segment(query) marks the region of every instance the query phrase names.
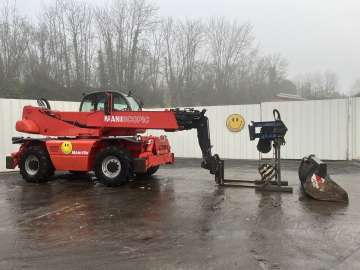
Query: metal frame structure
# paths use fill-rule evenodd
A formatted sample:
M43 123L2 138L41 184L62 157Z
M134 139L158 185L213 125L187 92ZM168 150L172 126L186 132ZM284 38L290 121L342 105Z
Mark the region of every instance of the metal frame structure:
M281 146L285 144L285 140L284 137L287 131L286 127L282 121L279 111L275 110L272 112L276 121L268 122L251 122L249 129L250 140L259 139L258 150L266 153L269 150L271 150L271 142L273 145L274 157L272 160L272 164L268 166L272 173L268 176L262 176L260 180L225 179L224 174L224 162L221 162L219 175L216 176L216 180L219 185L226 187L253 188L257 191L286 192L293 192L293 188L288 186L288 181L282 181L281 166ZM260 132L256 133L256 128L261 128Z
M229 179L225 179L224 174L224 167L222 167L221 173L217 180L220 186L226 187L245 188L251 188L257 191L283 192L289 193L293 193L293 188L288 186L288 181L282 181L281 166L280 143L274 142L274 157L273 161L275 164L275 174L270 179L264 180L263 179L259 180L251 180ZM222 160L222 166L224 166L224 162Z

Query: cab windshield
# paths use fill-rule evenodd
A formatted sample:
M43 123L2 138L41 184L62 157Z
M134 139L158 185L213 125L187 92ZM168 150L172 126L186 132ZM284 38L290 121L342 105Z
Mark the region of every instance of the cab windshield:
M82 102L80 110L82 112L89 112L100 111L104 111L106 99L106 95L105 94L99 95L101 94L92 94L85 97Z
M110 93L112 96L112 111L137 111L141 110L141 109L137 101L133 97L114 92L107 93L103 92L98 93L94 93L84 97L80 109L81 112L86 112L105 111L105 105Z

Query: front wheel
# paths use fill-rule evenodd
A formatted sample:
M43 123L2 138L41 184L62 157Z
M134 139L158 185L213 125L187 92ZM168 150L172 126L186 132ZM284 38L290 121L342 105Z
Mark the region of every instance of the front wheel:
M127 182L130 176L131 163L131 159L129 155L124 151L114 146L110 146L101 150L97 155L95 161L95 166L94 170L96 176L102 184L112 187L121 185Z
M47 151L43 147L39 146L29 146L24 152L21 157L19 165L20 169L20 173L24 179L28 182L37 183L44 182L48 181L50 177L54 174L54 169Z

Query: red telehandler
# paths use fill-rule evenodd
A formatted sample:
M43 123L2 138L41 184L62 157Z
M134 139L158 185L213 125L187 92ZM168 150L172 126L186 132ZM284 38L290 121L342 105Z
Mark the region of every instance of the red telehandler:
M16 137L12 139L14 144L20 144L19 151L12 154L6 158L6 169L13 169L18 166L24 179L29 182L45 182L57 171L69 171L75 173L85 173L93 170L100 182L108 186L117 186L127 182L133 176L145 175L149 176L155 173L161 165L174 163L174 155L171 151L168 139L164 136L140 136L148 129L164 130L168 132L197 129L198 138L203 157L202 167L209 170L211 174L215 174L215 180L220 183L219 177L223 177L223 162L218 155L212 155L211 148L208 119L205 115L205 110L201 111L190 109L179 109L159 111L144 111L133 96L114 91L106 91L92 93L84 96L81 103L79 112L65 112L52 110L48 101L44 99L38 100L38 107L24 106L22 119L16 123L16 130L23 133L43 135L43 138L32 138Z

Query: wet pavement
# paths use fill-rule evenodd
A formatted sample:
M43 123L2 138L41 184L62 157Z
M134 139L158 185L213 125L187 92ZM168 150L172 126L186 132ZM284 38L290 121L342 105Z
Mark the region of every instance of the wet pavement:
M349 205L313 201L305 197L301 192L297 175L298 162L285 162L283 176L294 189L294 194L255 193L253 189L218 188L211 177L206 171L199 168L200 160L177 160L177 165L164 167L151 179L134 182L119 188L108 188L92 181L90 177L80 178L65 174L59 175L51 182L39 185L25 183L18 174L0 174L0 269L262 269L360 269L360 164L355 162L328 163L330 174L335 181L348 191L350 200ZM257 179L257 162L243 161L226 161L226 178Z

